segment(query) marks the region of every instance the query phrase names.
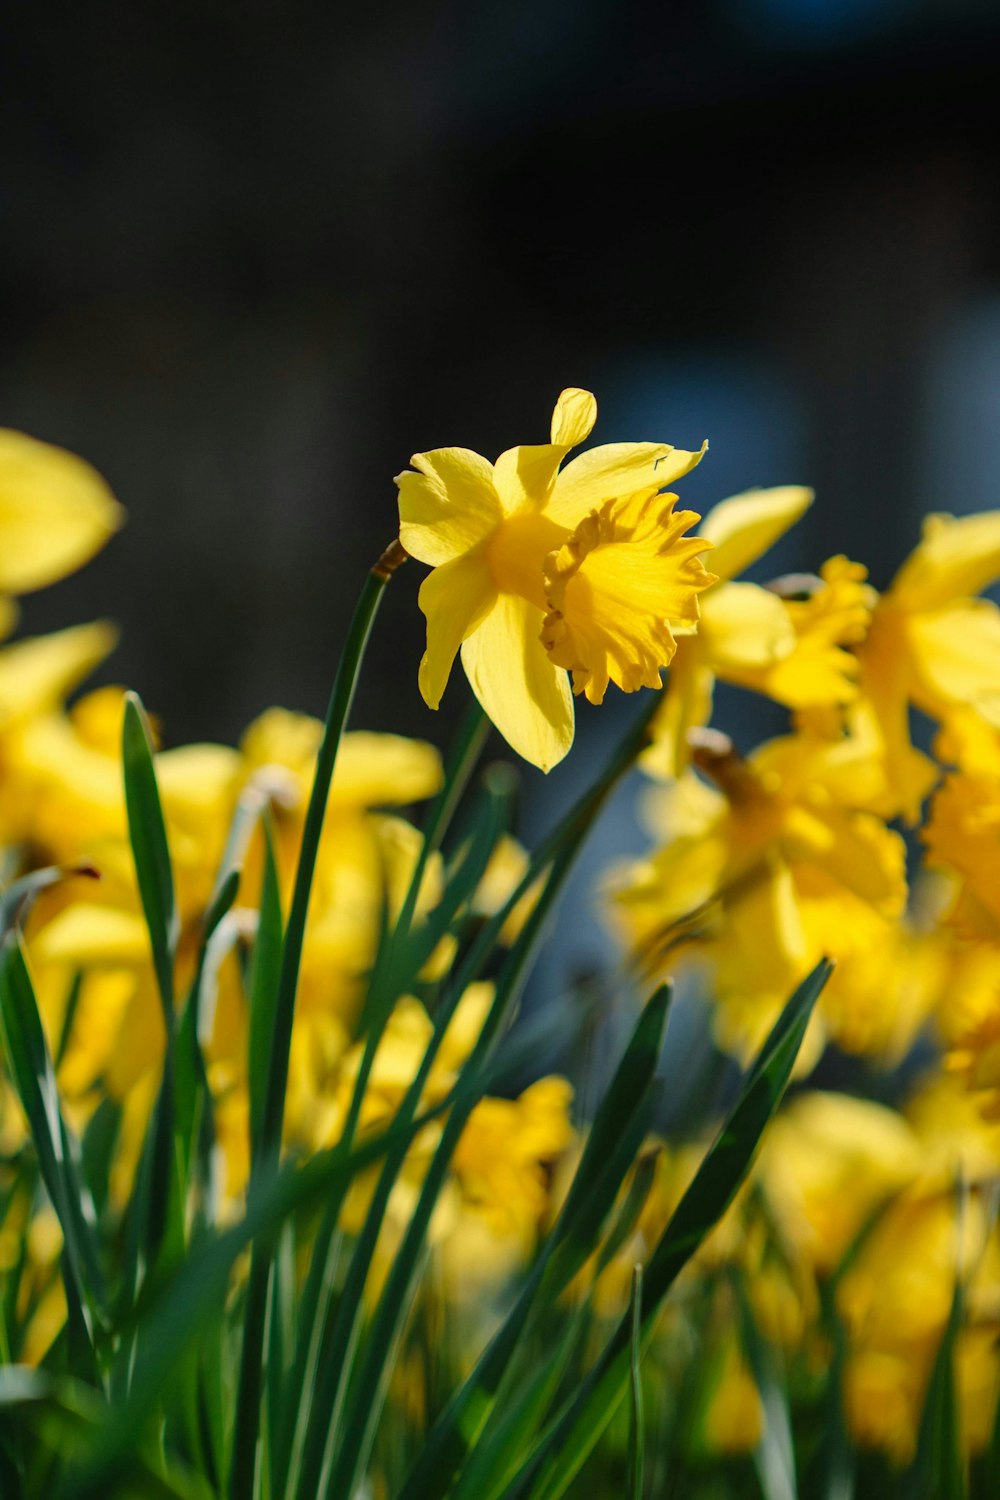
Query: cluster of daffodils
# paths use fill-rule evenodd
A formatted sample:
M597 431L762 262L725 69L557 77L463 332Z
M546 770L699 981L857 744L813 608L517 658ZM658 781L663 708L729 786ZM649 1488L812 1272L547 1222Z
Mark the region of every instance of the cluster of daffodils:
M572 747L575 693L599 706L611 689L657 694L642 770L650 852L608 874L600 897L638 989L674 977L710 1012L719 1049L747 1062L795 987L823 956L837 961L799 1054L797 1084L738 1197L681 1277L652 1347L653 1405L694 1456L757 1450L769 1421L768 1370L807 1413L832 1383L850 1439L901 1467L912 1461L937 1355L960 1307L955 1353L961 1445L970 1456L990 1445L1000 1387L1000 1243L996 1220L1000 1116L1000 610L979 594L1000 576L1000 513L934 518L884 594L845 556L763 586L740 576L806 513L813 495L797 485L746 492L697 517L672 490L706 453L650 442L594 446L569 459L596 424L594 396L572 388L557 399L548 444L511 448L492 463L466 448L425 451L398 478L401 549L430 568L419 591L428 634L418 682L428 706L438 708L458 654L475 698L514 752L547 771ZM100 1213L113 1224L129 1200L162 1076L168 1034L132 853L121 772L122 689L79 690L115 646L115 630L100 622L0 647L0 888L33 869L56 865L68 877L40 892L25 925L24 944L65 1117L79 1138L110 1141ZM406 812L439 791L443 765L432 744L353 730L340 743L312 881L297 985L283 1121L284 1152L300 1157L391 1127L435 1033L435 1005L480 925L522 885L528 856L506 836L446 929L433 928L449 869ZM271 868L288 914L324 726L302 714L272 707L252 722L237 746L199 744L158 750L154 760L177 894L177 994L200 975L199 1041L212 1105L214 1191L221 1223L240 1217L251 1177L252 1049L248 1042L254 947ZM471 1109L434 1208L422 1314L461 1330L460 1369L556 1217L588 1134L567 1079L549 1075ZM14 632L17 597L79 568L113 535L122 514L103 482L83 461L17 434L0 432L0 632ZM67 1315L58 1268L62 1235L36 1181L25 1176L29 1128L9 1077L0 1078L0 1266L15 1273L12 1358L39 1361L57 1343ZM575 1275L564 1305L589 1297L599 1323L627 1305L634 1266L650 1256L705 1148L649 1137L624 1191L618 1234ZM425 1079L423 1125L392 1188L366 1289L375 1297L390 1272L447 1121L447 1104L488 1022L496 988L489 972L463 988ZM377 1046L368 1054L366 999L388 935L401 912L435 933L407 992L395 995ZM715 680L767 697L789 712L786 733L750 749L711 724ZM241 845L237 896L203 948L206 916L235 841ZM391 1389L408 1422L425 1420L431 1397L404 1357ZM356 1178L342 1204L341 1233L361 1235L377 1173ZM831 1056L839 1078L878 1079L879 1103L828 1088ZM502 928L508 944L532 909L530 891Z
M841 1095L801 1093L772 1132L754 1184L691 1272L703 1279L706 1261L741 1267L766 1335L807 1364L829 1362L830 1336L819 1310L832 1305L848 1343L842 1374L846 1417L855 1439L903 1463L912 1458L924 1397L957 1285L965 1286L967 1324L959 1348L963 1432L970 1452L988 1443L1000 1388L1000 1250L991 1203L1000 1174L999 1138L982 1116L1000 1112L1000 611L979 593L1000 577L1000 512L927 518L922 539L881 595L860 563L835 555L813 575L792 574L762 585L740 579L805 514L814 496L799 485L752 491L721 501L701 520L664 492L704 455L641 443L593 448L560 469L568 445L589 435L595 410L586 392L564 391L553 415L551 446L510 450L493 466L461 449L418 455L400 483L403 544L434 568L420 592L429 628L420 685L435 707L458 646L473 690L511 745L546 770L572 738L570 687L599 704L608 688L659 687L662 696L640 766L648 779L641 804L654 845L648 855L608 874L605 907L639 977L692 976L712 1012L718 1045L746 1062L763 1041L789 993L823 955L836 960L799 1059L802 1080L834 1049L886 1073L922 1050L932 1078L893 1109ZM755 1446L765 1417L737 1320L728 1315L706 1394L705 1441L730 1449ZM749 751L710 723L716 680L769 698L789 712L788 732ZM639 1230L601 1280L626 1299L631 1266L652 1246L684 1183L684 1159L664 1150Z

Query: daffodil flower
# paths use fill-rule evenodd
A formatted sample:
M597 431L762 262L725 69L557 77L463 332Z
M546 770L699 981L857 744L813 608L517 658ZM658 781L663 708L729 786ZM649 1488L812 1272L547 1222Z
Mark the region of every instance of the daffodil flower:
M886 1030L856 1027L854 1002L841 978L854 985L850 962L887 946L906 905L905 844L877 817L840 800L845 778L829 765L820 742L795 734L764 743L744 761L725 737L710 731L703 732L695 761L718 784L712 788L691 773L668 786L652 788L644 806L653 828L666 842L648 858L623 867L612 881L613 915L640 965L655 971L684 934L710 961L714 970L717 1034L723 1047L747 1056L761 1043L791 989L824 953L838 961L838 969L822 998L802 1057L814 1062L825 1030L839 1042L879 1048ZM859 761L854 768L863 787L868 779Z
M876 596L861 566L838 556L825 563L806 598L784 597L776 586L766 587L733 578L764 554L804 513L812 502L812 491L798 485L748 491L722 501L706 516L700 531L713 543L712 564L719 579L700 601L701 620L697 634L681 641L671 669L669 684L653 725L654 741L642 760L649 773L669 778L681 775L689 762L688 733L709 724L716 678L764 695L794 710L819 710L851 704L858 696L859 665L850 647L863 639Z
M466 448L444 448L413 456L413 468L398 476L401 543L410 554L433 567L418 596L427 621L427 649L420 667L419 687L430 708L438 707L459 649L469 682L485 711L518 754L546 771L565 757L574 735L571 689L600 704L611 682L626 692L660 685L660 672L675 655L677 629L691 630L698 620L698 594L714 580L699 559L710 543L684 534L699 517L691 511L674 511L675 496L663 490L697 465L706 447L694 453L655 443L622 443L593 448L560 468L569 451L588 437L596 419L596 400L589 392L568 388L555 403L549 444L508 449L494 464Z
M6 634L14 620L9 596L27 593L56 581L86 563L122 524L123 512L103 480L89 464L72 454L12 430L0 429L0 634Z
M940 723L969 708L995 729L1000 729L1000 693L997 686L997 663L1000 658L1000 611L994 603L975 596L1000 575L1000 510L959 517L932 515L925 520L922 538L878 601L865 642L859 649L863 690L872 707L898 787L897 804L881 810L886 817L898 812L916 822L920 803L934 782L934 765L912 747L909 728L910 704Z

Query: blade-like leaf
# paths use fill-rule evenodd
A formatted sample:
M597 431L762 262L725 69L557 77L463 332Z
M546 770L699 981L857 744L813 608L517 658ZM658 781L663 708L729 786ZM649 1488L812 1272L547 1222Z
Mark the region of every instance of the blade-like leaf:
M363 1099L362 1074L368 1076L380 1037L391 1012L393 975L399 972L395 959L396 946L408 938L429 858L440 848L471 777L491 727L478 704L473 699L447 759L441 787L427 811L420 851L396 922L380 943L364 1006L366 1047L349 1112L349 1120L358 1120ZM292 1500L296 1492L318 1382L343 1238L338 1228L340 1205L335 1197L328 1205L314 1242L312 1260L300 1306L298 1341L299 1354L290 1373L278 1463L284 1482L284 1494Z
M42 1179L62 1228L67 1262L72 1272L72 1286L67 1286L68 1297L77 1288L86 1305L75 1310L93 1338L93 1315L105 1306L105 1289L96 1240L96 1215L80 1169L79 1145L63 1119L54 1071L44 1035L33 987L20 942L11 934L0 946L0 1024L9 1071L28 1121Z
M956 1343L963 1321L963 1299L961 1283L956 1280L949 1317L938 1349L927 1392L919 1430L916 1455L910 1477L910 1493L925 1500L966 1500L967 1492L965 1466L962 1453L955 1369Z
M100 879L98 869L88 861L68 866L51 866L33 871L0 890L0 944L25 920L37 896L45 890L74 877Z
M610 759L606 768L535 855L526 875L503 909L487 923L452 979L452 1004L487 959L513 906L548 867L548 871L534 906L497 977L495 999L456 1087L456 1099L420 1191L420 1196L380 1298L341 1433L333 1434L340 1446L323 1493L329 1496L351 1493L366 1467L388 1380L389 1360L412 1298L432 1214L464 1126L482 1093L492 1053L511 1019L552 908L563 887L579 849L610 792L647 741L649 721L657 705L654 697ZM307 1485L301 1492L301 1500L315 1500Z
M763 1132L778 1105L786 1087L813 1008L832 967L825 959L807 977L786 1005L745 1080L732 1110L669 1222L644 1271L642 1295L643 1328L648 1329L677 1276L727 1208L748 1171ZM555 1500L566 1492L618 1407L627 1387L631 1324L625 1316L587 1376L503 1493L504 1500L519 1500L530 1492L543 1500Z
M755 1462L765 1500L797 1500L798 1494L794 1448L787 1392L775 1351L759 1331L745 1284L739 1279L734 1286L740 1313L740 1326L750 1367L763 1407L764 1418L762 1435L755 1454Z
M46 1448L72 1465L88 1435L98 1434L113 1418L110 1408L91 1388L73 1380L57 1378L44 1371L24 1366L11 1366L0 1369L0 1411L14 1415L20 1422L35 1431ZM128 1460L127 1495L140 1500L214 1500L211 1488L198 1474L173 1462L168 1466L152 1445L146 1442L136 1444Z
M274 853L273 836L269 821L264 821L264 862L257 931L254 941L249 986L248 1082L251 1142L255 1158L260 1158L269 1050L272 1043L279 982L283 933L279 885Z
M367 643L388 580L407 555L395 541L368 573L355 607L333 684L307 808L287 925L285 929L262 1103L258 1153L252 1164L251 1181L262 1172L270 1173L280 1160L283 1124L292 1033L304 939L315 870L340 741L350 713ZM257 1482L262 1377L271 1268L271 1245L259 1240L252 1253L245 1308L234 1443L228 1489L230 1500L252 1500Z
M644 1485L645 1430L641 1376L642 1330L642 1266L636 1264L633 1273L630 1307L629 1386L630 1408L629 1443L626 1491L629 1500L642 1500Z
M344 1284L323 1336L314 1389L302 1392L306 1407L299 1420L312 1423L303 1448L299 1493L313 1493L330 1464L363 1308L362 1296L394 1185L405 1160L405 1151L388 1152L361 1231L354 1245ZM467 902L479 882L507 822L510 796L509 777L487 777L480 817L464 858L449 882L441 903L446 915L433 942L441 936L460 905ZM415 1115L444 1037L451 1007L439 1010L430 1042L396 1115L400 1123L408 1123ZM373 1030L368 1037L344 1132L345 1142L352 1140L386 1015L373 1018ZM420 967L428 957L421 944L414 950ZM310 1422L313 1409L319 1420Z
M535 1304L552 1305L591 1252L605 1218L642 1143L649 1122L643 1104L652 1085L662 1046L670 997L669 987L661 986L644 1009L594 1119L563 1208L543 1250L510 1313L425 1440L421 1454L400 1495L400 1500L431 1500L446 1493L451 1480L483 1430Z
M141 901L149 933L155 969L168 1032L173 1030L174 960L179 927L168 843L153 761L151 740L141 700L132 692L126 695L122 735L123 768L129 832Z
M313 1208L379 1160L404 1134L410 1141L451 1106L451 1094L413 1122L406 1131L392 1124L381 1136L366 1140L347 1153L336 1147L314 1157L300 1168L286 1167L252 1193L244 1218L230 1229L193 1247L147 1308L130 1391L115 1419L93 1442L86 1467L67 1484L59 1500L103 1500L109 1480L119 1473L138 1435L172 1388L173 1379L192 1342L205 1333L224 1308L231 1270L235 1261L258 1236L272 1237L290 1215Z

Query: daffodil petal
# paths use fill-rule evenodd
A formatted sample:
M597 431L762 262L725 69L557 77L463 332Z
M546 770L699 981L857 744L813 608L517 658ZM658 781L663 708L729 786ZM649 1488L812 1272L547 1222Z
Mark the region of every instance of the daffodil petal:
M671 662L677 645L670 623L677 620L693 624L699 619L697 594L714 582L697 555L707 549L704 539L682 535L698 518L694 513L673 511L674 496L651 493L636 495L590 513L563 546L545 560L546 599L549 607L543 625L543 642L554 664L572 670L574 689L598 705L612 681L625 692L660 686L660 670Z
M938 718L952 705L965 705L974 708L992 723L1000 728L1000 689L996 666L1000 658L1000 611L990 600L968 599L931 613L915 615L907 621L906 633L911 648L914 672L914 697L920 707Z
M517 596L500 594L488 615L462 646L462 663L477 699L505 739L523 758L546 772L563 759L572 744L574 729L573 703L567 673L552 665L539 639L543 618L542 611Z
M418 598L419 605L427 619L427 648L420 666L419 683L421 694L431 709L438 707L448 681L455 656L463 642L481 623L493 605L497 592L483 549L476 549L438 567L423 581Z
M934 610L960 597L978 594L980 590L1000 576L1000 509L959 518L943 515L928 516L924 524L922 540L899 570L887 596L895 606L911 611Z
M690 762L689 730L706 726L711 717L715 676L706 659L700 635L680 642L670 668L666 687L651 726L652 742L640 757L640 765L647 774L667 780L680 777Z
M68 965L74 968L97 966L137 966L148 962L150 953L148 932L141 916L125 909L84 902L76 902L56 914L32 941L32 953L37 960Z
M0 650L0 723L30 716L54 707L114 649L119 635L112 624L100 621L39 637L20 640Z
M444 448L414 455L411 461L413 468L395 477L399 491L400 541L408 553L433 567L458 557L486 537L504 516L493 482L493 468L486 459L471 450L460 448Z
M332 800L336 805L353 804L359 807L410 803L431 795L439 789L442 777L440 753L432 744L393 734L353 731L343 736L339 748L332 790Z
M718 675L726 675L726 671L767 666L789 655L795 648L797 638L785 603L770 591L750 583L723 583L707 591L701 599L701 624L699 634L707 658ZM714 572L716 559L713 552L711 560Z
M568 450L585 441L595 426L597 415L597 400L591 392L577 388L567 388L560 393L553 411L551 425L551 442Z
M566 447L551 445L521 445L505 451L497 460L494 470L494 483L505 514L514 515L525 510L539 510L546 504L559 465L567 451Z
M695 453L673 448L667 444L645 443L620 443L598 446L574 458L558 475L552 495L545 507L546 514L558 524L573 528L592 510L597 509L610 500L630 496L638 492L665 489L699 462L708 444Z
M0 590L17 594L43 587L76 570L90 559L120 527L124 513L100 475L81 458L18 432L4 429L0 431Z
M786 818L784 842L795 858L806 860L842 887L852 892L887 917L899 917L905 908L907 892L905 865L906 853L903 838L874 815L849 811L832 805L825 808L794 809Z
M168 820L175 820L185 826L206 827L214 817L228 816L242 765L242 758L236 749L219 744L196 743L177 747L160 753L156 756L156 770L162 802Z
M706 515L700 527L701 534L714 543L712 569L723 579L732 579L763 554L793 525L797 522L813 502L814 492L802 486L782 486L765 489L754 489L723 500Z

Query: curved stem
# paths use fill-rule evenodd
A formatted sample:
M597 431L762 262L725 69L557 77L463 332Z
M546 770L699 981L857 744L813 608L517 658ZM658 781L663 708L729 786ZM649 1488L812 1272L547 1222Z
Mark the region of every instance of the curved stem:
M305 822L287 927L283 943L274 1026L261 1124L260 1148L250 1181L272 1174L279 1164L293 1019L308 909L326 809L339 745L351 708L368 640L387 583L407 555L397 540L391 544L368 573L353 614L332 689ZM232 1500L252 1500L256 1490L260 1412L267 1307L273 1247L262 1240L253 1246L244 1317L244 1332L229 1492Z

